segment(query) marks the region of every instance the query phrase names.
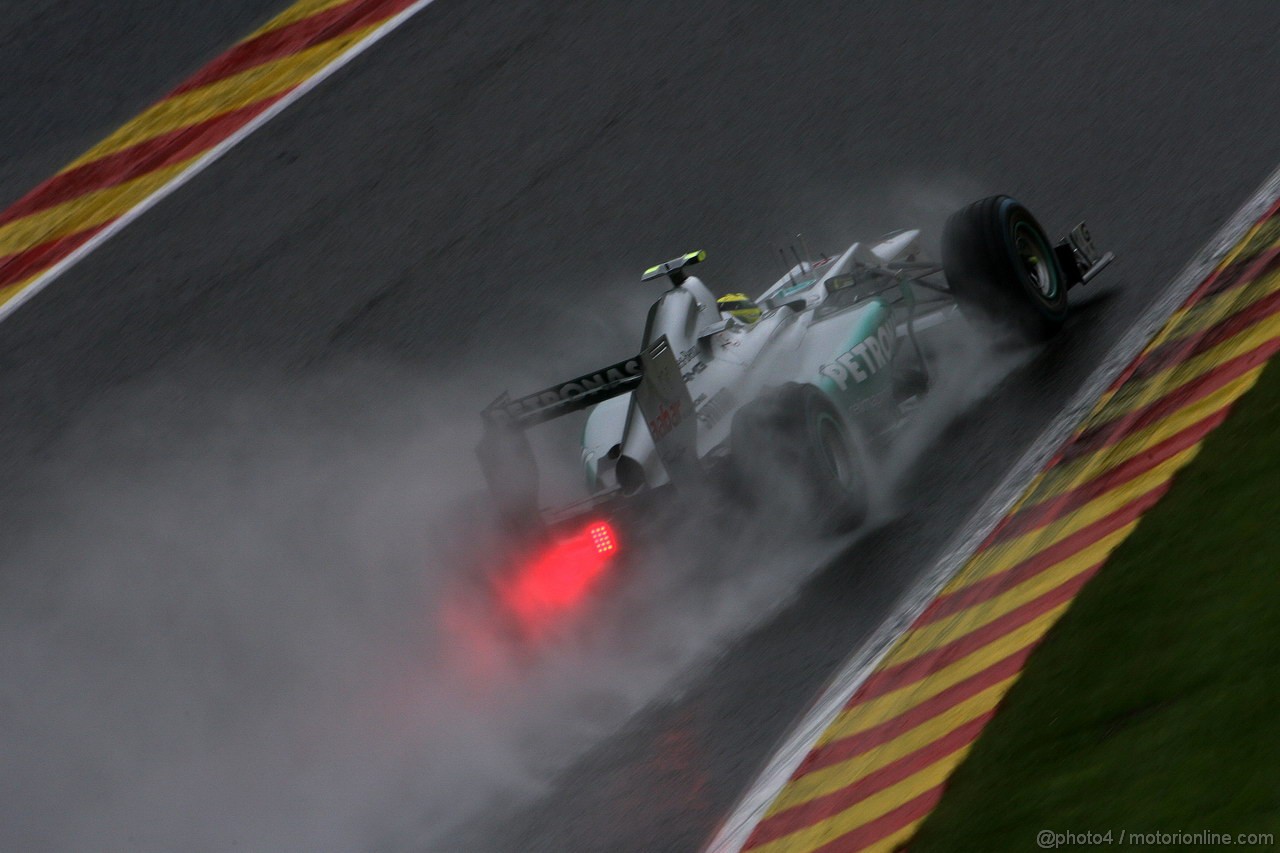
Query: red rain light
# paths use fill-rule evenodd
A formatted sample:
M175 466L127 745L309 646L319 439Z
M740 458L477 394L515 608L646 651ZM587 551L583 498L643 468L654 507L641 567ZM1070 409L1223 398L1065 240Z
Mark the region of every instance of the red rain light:
M612 528L606 522L598 522L588 527L588 533L598 554L610 554L617 550Z
M502 588L502 596L509 609L517 616L526 629L538 629L559 613L576 608L590 593L604 573L618 549L616 537L609 523L601 521L592 523L574 536L554 542L544 551L522 567Z

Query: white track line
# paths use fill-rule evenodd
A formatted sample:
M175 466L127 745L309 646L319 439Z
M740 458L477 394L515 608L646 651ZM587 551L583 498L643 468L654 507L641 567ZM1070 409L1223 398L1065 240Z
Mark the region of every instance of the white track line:
M420 0L383 23L363 40L355 44L260 115L208 151L170 181L148 196L79 248L32 281L0 307L1 322L56 279L134 221L153 206L182 186L230 150L351 61L406 22L414 15L432 4L435 0Z
M1063 410L985 500L927 573L904 595L893 612L862 647L856 649L781 743L705 849L709 853L736 853L809 751L846 703L911 624L972 555L1021 495L1034 477L1061 446L1107 388L1159 330L1163 324L1270 205L1280 198L1280 169L1276 170L1193 258L1160 297L1112 349Z

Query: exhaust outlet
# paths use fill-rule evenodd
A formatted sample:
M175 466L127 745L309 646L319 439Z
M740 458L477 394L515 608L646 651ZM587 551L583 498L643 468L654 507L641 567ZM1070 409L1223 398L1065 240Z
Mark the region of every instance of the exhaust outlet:
M623 494L632 495L644 488L646 484L646 475L643 465L631 456L623 455L618 458L615 469L615 475Z

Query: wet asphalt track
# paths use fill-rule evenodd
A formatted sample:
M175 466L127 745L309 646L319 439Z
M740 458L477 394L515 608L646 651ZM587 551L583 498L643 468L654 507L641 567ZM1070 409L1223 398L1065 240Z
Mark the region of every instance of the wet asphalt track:
M529 3L516 11L462 0L441 0L125 232L0 326L1 534L14 537L40 509L40 464L58 456L61 437L114 395L144 383L176 382L213 364L222 384L267 371L302 376L355 357L434 375L474 363L508 364L564 305L634 280L644 266L696 245L713 253L706 278L721 289L753 288L773 275L769 245L798 229L830 252L846 238L908 224L926 196L959 201L1002 190L1023 199L1054 232L1087 214L1097 240L1121 257L1101 282L1080 294L1080 322L947 435L936 464L918 473L911 513L814 578L783 613L734 645L675 702L652 708L575 764L536 806L469 831L457 844L499 850L689 850L705 840L798 713L1070 395L1133 318L1280 159L1274 104L1280 101L1280 8L1271 3L982 3L979 14L953 3ZM129 3L107 16L90 3L38 2L0 25L7 119L0 136L0 195L7 203L268 15L273 4ZM624 353L593 341L556 340L540 357L569 371Z

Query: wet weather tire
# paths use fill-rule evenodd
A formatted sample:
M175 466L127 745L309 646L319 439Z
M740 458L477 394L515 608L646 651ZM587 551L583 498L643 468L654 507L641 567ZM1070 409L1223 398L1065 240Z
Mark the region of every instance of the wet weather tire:
M857 443L848 426L824 394L812 386L795 385L743 407L734 418L729 445L739 484L750 502L773 517L785 517L793 523L812 526L823 532L853 529L865 519L868 509L867 483Z
M1011 332L1024 341L1038 342L1050 338L1062 327L1068 314L1067 284L1049 238L1030 212L1013 198L1001 195L982 199L952 214L945 226L942 242L942 260L946 278L967 318L982 329L999 333Z

